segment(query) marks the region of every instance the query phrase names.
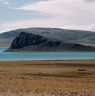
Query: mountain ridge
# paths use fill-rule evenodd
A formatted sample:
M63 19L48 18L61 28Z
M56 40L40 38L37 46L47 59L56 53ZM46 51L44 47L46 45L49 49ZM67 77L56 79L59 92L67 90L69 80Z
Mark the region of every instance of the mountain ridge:
M10 47L7 51L8 52L12 52L21 51L26 52L30 51L28 52L33 51L33 52L36 51L40 51L38 52L45 51L95 51L95 47L80 45L82 44L75 44L59 40L45 37L46 36L36 35L32 33L21 32L12 42L11 46Z
M59 28L26 28L22 29L19 29L10 31L0 34L0 43L6 42L5 43L7 42L7 45L9 41L9 45L10 47L11 43L15 37L19 35L21 32L32 33L34 34L43 36L59 40L63 41L68 42L79 44L85 45L88 46L95 46L95 32L88 31L76 30L61 29Z

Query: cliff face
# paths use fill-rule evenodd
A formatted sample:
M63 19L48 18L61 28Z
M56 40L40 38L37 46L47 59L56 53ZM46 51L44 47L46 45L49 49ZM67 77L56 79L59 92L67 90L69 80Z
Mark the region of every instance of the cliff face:
M11 48L16 49L22 48L27 46L34 45L38 45L46 41L46 38L42 38L41 36L28 33L23 32L19 34L19 36L14 39L12 43Z
M44 37L46 36L37 35L30 33L21 32L13 41L11 45L11 47L6 51L95 51L95 48L94 47L86 46L78 44L67 43L67 42L62 41L50 38Z

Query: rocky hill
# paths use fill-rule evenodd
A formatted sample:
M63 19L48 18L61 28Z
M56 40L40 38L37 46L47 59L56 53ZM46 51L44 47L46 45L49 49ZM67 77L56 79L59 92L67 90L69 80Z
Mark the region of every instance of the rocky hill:
M24 29L20 29L14 30L0 34L0 46L2 46L2 44L10 44L8 45L9 47L11 43L14 38L19 35L19 33L23 32L32 33L36 35L39 35L44 36L50 38L56 39L59 40L73 43L80 44L88 46L95 46L95 32L86 31L78 30L69 30L65 29L53 28L28 28Z
M56 39L51 38L40 35L38 35L31 33L21 32L13 41L10 48L6 51L8 51L12 52L13 51L25 51L23 52L32 51L95 51L95 47L92 47L79 44L69 43L65 41L63 41Z
M4 47L2 46L6 47L8 47L12 44L11 43L16 36L18 36L21 31L20 30L22 29L17 29L19 30L14 30L6 32L0 34L0 47Z

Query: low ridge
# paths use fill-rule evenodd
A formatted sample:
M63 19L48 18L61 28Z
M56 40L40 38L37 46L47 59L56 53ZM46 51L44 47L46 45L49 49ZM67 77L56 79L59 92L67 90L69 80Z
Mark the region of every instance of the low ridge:
M11 46L10 47L7 51L11 51L9 52L16 51L22 51L26 52L31 51L95 51L95 47L87 46L79 44L70 43L63 41L47 37L41 35L37 35L32 33L21 32L12 42Z

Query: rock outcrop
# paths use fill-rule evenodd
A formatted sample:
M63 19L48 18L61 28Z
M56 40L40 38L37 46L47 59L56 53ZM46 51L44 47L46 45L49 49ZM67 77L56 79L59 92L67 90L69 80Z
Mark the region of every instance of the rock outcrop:
M80 44L88 46L95 46L95 32L88 31L78 30L70 30L66 29L54 28L23 28L25 29L20 29L8 31L9 32L0 33L0 45L2 48L4 44L5 45L7 44L9 47L11 43L15 37L19 35L19 33L24 32L30 33L43 36L50 38L56 39L59 40L73 43L78 44Z
M79 44L68 43L68 42L63 41L55 39L49 38L44 36L38 35L31 33L21 32L13 41L11 45L11 47L6 51L26 51L24 52L33 51L95 51L95 48L93 47L83 45Z

